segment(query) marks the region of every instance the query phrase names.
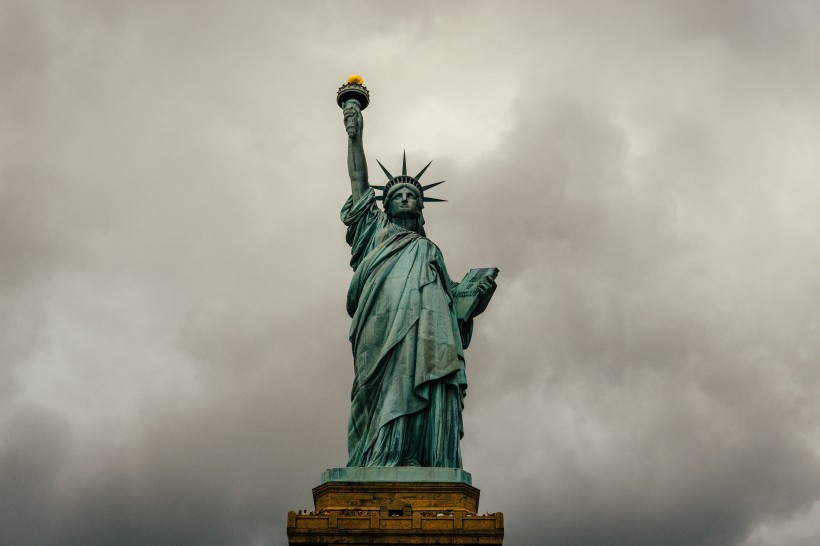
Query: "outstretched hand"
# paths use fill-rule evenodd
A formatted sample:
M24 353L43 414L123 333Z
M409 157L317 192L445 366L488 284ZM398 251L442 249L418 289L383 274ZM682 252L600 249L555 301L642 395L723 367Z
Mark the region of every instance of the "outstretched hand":
M351 139L361 135L363 128L363 118L358 100L348 100L345 104L343 111L344 119L344 124L349 137Z

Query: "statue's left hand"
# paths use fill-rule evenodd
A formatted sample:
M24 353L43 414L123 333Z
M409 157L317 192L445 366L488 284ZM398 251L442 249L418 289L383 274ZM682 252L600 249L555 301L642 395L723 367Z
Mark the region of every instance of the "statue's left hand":
M482 295L477 306L472 315L474 317L479 315L485 311L496 289L497 285L495 280L490 278L485 278L476 285L476 290Z
M495 290L497 285L494 279L486 278L480 281L476 286L477 291L481 294L484 295Z

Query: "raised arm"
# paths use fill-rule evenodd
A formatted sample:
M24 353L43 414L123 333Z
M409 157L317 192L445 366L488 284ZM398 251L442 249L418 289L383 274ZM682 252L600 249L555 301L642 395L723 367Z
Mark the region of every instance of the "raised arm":
M347 159L353 202L356 203L370 188L362 138L363 130L363 119L359 101L352 99L346 102L343 110L345 126L348 134L348 154Z

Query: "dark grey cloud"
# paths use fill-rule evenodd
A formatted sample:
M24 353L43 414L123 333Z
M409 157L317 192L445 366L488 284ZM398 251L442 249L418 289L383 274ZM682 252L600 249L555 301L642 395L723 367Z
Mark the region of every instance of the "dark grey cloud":
M442 249L454 277L475 266L499 265L501 286L468 351L465 464L482 490L482 510L504 511L509 544L812 544L817 542L820 315L818 309L817 184L817 6L810 2L459 3L310 2L301 4L6 2L0 18L0 416L0 542L11 544L283 544L286 511L311 507L310 491L325 468L344 464L351 361L343 299L350 273L338 211L346 196L345 137L333 93L347 73L362 72L374 96L364 122L368 160L397 165L405 148L411 168L435 159L426 176L449 180L436 191L450 202L427 208L428 234Z

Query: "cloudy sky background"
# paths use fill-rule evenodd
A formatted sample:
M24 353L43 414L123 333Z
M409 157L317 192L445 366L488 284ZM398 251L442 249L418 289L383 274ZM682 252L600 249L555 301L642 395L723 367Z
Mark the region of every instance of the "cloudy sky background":
M450 201L426 208L428 235L441 247L454 278L477 266L499 266L499 288L467 351L469 386L465 412L464 463L482 492L480 511L504 511L508 544L809 546L820 542L820 155L820 4L814 1L548 2L158 2L4 0L0 16L0 544L284 544L286 511L312 507L311 489L325 468L344 465L352 365L344 300L351 273L338 212L348 193L345 132L334 92L350 72L362 73L373 96L365 115L365 145L373 182L382 180L375 159L397 169L406 148L410 171L434 159L426 177L449 180L434 193Z

